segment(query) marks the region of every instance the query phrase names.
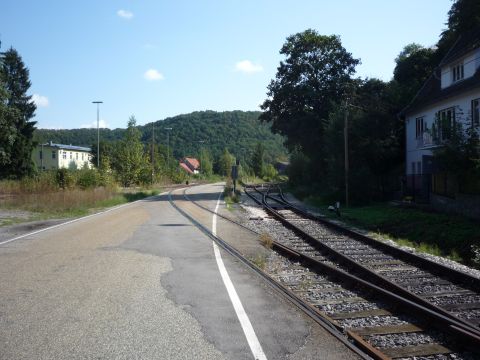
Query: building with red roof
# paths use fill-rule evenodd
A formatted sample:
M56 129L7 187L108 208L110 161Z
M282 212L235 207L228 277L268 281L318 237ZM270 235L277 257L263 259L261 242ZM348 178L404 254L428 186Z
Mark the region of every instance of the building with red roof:
M180 163L180 167L190 174L198 174L199 172L200 167L200 163L197 159L188 157L184 157Z

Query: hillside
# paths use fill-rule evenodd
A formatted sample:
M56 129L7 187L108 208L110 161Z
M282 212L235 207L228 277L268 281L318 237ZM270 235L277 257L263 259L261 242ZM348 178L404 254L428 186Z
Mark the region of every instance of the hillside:
M226 147L233 154L241 159L248 159L258 141L262 142L266 149L266 161L286 158L286 150L283 145L283 140L281 136L272 134L269 125L258 121L259 112L230 111L226 112L202 111L180 115L155 122L155 137L156 143L166 145L168 132L164 129L171 127L170 136L170 146L175 157L190 156L197 156L201 147L208 148L216 158ZM58 143L72 144L82 146L91 146L96 143L97 129L80 129L60 130L36 129L35 138L38 142L52 141ZM115 141L123 137L125 129L100 129L101 140ZM152 123L138 127L142 134L142 141L146 143L151 141L152 133Z

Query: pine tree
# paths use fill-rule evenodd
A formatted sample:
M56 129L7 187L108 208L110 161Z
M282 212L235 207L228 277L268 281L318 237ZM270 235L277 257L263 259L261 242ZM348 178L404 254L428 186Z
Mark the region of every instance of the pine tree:
M1 113L0 126L0 132L11 131L14 126L16 135L7 136L10 142L13 141L9 146L4 146L9 144L8 141L4 145L2 136L2 145L0 145L3 149L10 149L7 155L5 151L4 160L5 166L0 176L5 177L15 177L19 178L33 173L34 169L33 163L31 159L31 154L34 146L33 137L36 122L30 120L35 116L36 105L32 102L31 97L27 93L31 85L29 78L29 70L25 66L20 56L16 50L12 48L2 54L2 61L0 71L1 84L6 93L6 97L2 99L2 106L9 108L6 112L10 115L6 117ZM11 114L16 114L13 118Z
M7 93L0 78L0 168L2 169L0 172L0 177L5 177L9 174L3 170L9 168L12 161L12 154L17 136L17 132L15 124L18 122L19 112L15 109L10 108L6 104L8 97Z

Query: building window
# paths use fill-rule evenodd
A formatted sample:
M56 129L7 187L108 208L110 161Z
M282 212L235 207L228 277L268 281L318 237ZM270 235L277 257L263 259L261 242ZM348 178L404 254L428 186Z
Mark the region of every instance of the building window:
M438 119L438 138L442 141L451 139L454 129L455 125L455 108L451 107L440 111L437 113Z
M56 152L52 150L52 159L56 159Z
M84 160L84 153L82 153L82 160Z
M39 158L42 159L43 157L43 152L41 151L39 151Z
M420 118L416 118L416 137L417 139L422 137L424 132L426 131L426 125L424 119L424 117L418 117Z
M464 77L464 67L463 63L459 64L458 64L452 67L452 81L455 82L463 79Z
M78 160L78 153L76 153L76 160Z
M67 155L66 151L63 151L63 159L67 160L65 159L67 159Z
M70 160L72 160L72 152L69 153L70 157Z
M479 127L480 125L480 99L475 99L473 100L472 101L472 126L475 127Z

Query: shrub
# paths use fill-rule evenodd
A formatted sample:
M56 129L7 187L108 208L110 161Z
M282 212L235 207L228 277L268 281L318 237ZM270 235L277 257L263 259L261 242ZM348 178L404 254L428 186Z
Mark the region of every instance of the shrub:
M278 175L278 171L276 170L272 164L267 164L263 169L263 177L265 181L272 181L276 179Z
M75 180L70 171L65 168L61 168L56 171L56 175L55 176L57 185L61 188L64 189L73 187Z
M93 188L99 185L99 175L96 169L83 169L76 172L76 185L83 189L92 188Z

